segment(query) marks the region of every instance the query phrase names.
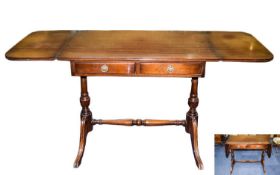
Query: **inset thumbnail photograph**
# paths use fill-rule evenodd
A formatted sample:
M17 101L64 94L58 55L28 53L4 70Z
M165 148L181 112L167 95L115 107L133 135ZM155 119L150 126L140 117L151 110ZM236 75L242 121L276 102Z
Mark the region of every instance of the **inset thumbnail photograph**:
M215 175L273 175L280 175L280 134L215 134Z

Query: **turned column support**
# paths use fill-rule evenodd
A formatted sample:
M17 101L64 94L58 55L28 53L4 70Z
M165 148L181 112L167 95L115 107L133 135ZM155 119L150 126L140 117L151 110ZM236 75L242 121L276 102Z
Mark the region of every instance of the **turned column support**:
M198 78L192 78L191 83L191 89L190 96L188 100L189 110L187 113L187 115L186 119L188 124L186 128L186 132L190 133L191 126L191 122L194 121L196 121L198 124L198 114L196 110L197 106L198 106L199 100L197 93L198 89Z
M74 167L77 168L81 163L85 148L87 135L93 129L93 125L91 124L92 118L92 114L89 108L90 100L87 89L87 77L83 76L81 78L81 94L80 101L82 108L80 116L81 120L80 133L80 137L79 148L77 156L74 163Z
M89 108L90 103L90 99L87 88L87 77L81 77L81 92L80 103L82 107L81 115L80 115L82 120L84 118L88 119L92 119L92 114Z
M269 144L267 150L266 150L268 158L272 157L271 156L272 150L272 144Z
M190 96L188 100L189 110L186 115L186 122L187 120L185 127L186 132L190 134L192 145L193 150L193 154L195 159L196 164L199 169L203 169L203 164L199 154L198 143L198 114L196 110L196 109L198 105L199 101L197 93L198 89L198 79L197 77L193 77L191 81L191 89Z
M225 154L227 159L230 153L229 145L227 144L225 144Z

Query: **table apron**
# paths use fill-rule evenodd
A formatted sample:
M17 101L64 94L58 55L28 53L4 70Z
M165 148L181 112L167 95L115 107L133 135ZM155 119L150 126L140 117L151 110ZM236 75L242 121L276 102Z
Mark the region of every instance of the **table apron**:
M234 150L267 150L269 146L266 144L263 145L259 144L253 144L245 145L247 144L241 145L242 144L239 144L235 145L229 145L229 149Z
M204 77L205 73L205 66L206 62L144 62L122 61L71 61L71 70L72 76L137 76L160 77Z

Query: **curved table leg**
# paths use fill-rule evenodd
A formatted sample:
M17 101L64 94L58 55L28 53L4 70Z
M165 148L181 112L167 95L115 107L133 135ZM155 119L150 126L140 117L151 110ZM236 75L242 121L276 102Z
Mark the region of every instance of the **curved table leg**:
M230 175L232 175L235 163L234 149L233 151L232 149L230 153L231 155L231 162Z
M198 79L199 78L192 78L192 83L190 96L188 100L188 104L190 108L188 112L187 113L187 118L186 116L187 123L185 127L187 133L189 133L191 138L193 153L196 163L196 164L199 169L203 169L203 164L199 154L198 143L198 129L197 131L198 125L198 114L196 110L199 100L197 95Z
M87 77L81 77L81 93L80 102L82 107L81 116L80 136L79 148L77 156L74 163L74 167L77 168L78 168L81 163L84 152L85 147L86 143L87 134L93 129L93 125L91 124L92 118L92 114L89 108L90 100L90 98L87 91Z
M199 154L198 143L198 138L197 125L197 121L193 119L192 118L190 129L190 134L192 145L193 153L196 163L196 164L199 169L203 169L203 164Z
M264 174L266 174L266 172L264 163L265 159L264 161L265 154L264 156L264 151L262 151L261 158L261 162Z

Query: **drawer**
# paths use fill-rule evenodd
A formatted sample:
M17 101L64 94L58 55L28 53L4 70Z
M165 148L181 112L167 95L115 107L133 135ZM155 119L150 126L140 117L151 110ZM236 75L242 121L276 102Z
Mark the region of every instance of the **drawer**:
M73 76L85 76L104 75L130 75L135 74L135 63L133 62L71 62L71 71Z
M237 145L233 145L229 148L234 149L250 150L263 150L267 148L267 145L255 144L235 144Z
M205 66L205 62L189 62L187 63L138 63L140 64L139 69L137 72L138 74L146 76L174 76L193 77L203 77L204 75Z

